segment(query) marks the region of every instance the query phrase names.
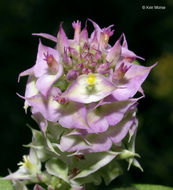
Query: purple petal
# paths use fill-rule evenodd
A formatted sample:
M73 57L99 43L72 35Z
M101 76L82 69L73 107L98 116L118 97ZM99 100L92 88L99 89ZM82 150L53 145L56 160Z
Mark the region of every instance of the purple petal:
M40 93L46 97L48 96L49 91L56 80L61 76L63 72L63 68L61 64L59 64L58 72L55 74L50 73L46 73L39 78L36 83L36 86L40 92Z
M104 132L108 129L109 125L113 126L120 122L123 119L124 115L126 112L138 99L131 99L133 100L121 101L109 102L109 100L108 100L105 102L103 101L93 108L94 109L88 110L87 120L88 118L88 123L90 127L90 129L86 129L88 133L99 133ZM111 101L113 101L112 99Z
M98 49L99 47L99 40L98 36L99 36L97 31L96 30L91 34L90 43L90 48L93 49L91 48L95 49Z
M144 60L145 59L141 57L136 55L136 54L128 49L128 46L127 41L125 35L125 34L122 35L123 37L122 52L122 59L123 61L132 62L137 58Z
M46 120L54 122L57 122L61 114L62 107L58 102L53 99L53 97L48 97L50 98L46 99L41 95L37 95L30 98L27 98L27 102L28 101L30 106L32 106L32 110L34 114L35 113L40 112Z
M100 38L100 34L102 30L101 29L98 24L93 21L90 19L88 19L93 25L95 29L93 33L91 34L90 41L90 47L98 49L99 42Z
M109 104L107 104L103 105L103 108L105 113L105 117L107 121L109 124L109 125L113 126L120 122L123 118L125 113L138 99L133 99L135 100L121 101L116 102ZM106 112L107 110L107 114Z
M131 116L131 112L130 115L129 113L130 117L128 116L121 121L118 125L115 126L110 128L110 130L106 132L109 136L113 143L117 144L118 143L122 141L123 139L127 134L130 128L134 122L135 118Z
M129 49L122 47L122 54L121 52L122 59L123 61L132 62L137 58L142 59L140 60L145 60L145 59L141 57L136 55L134 52L129 50Z
M69 135L67 136L62 136L60 142L60 146L62 151L67 152L76 152L89 149L89 146L83 139L80 135Z
M20 73L18 77L18 83L20 81L20 77L29 75L33 75L34 73L34 67L33 67L31 68L30 68Z
M101 32L101 29L97 23L92 20L88 18L88 19L93 25L96 31Z
M107 55L106 60L110 62L114 62L117 63L121 55L121 51L122 47L121 49L121 43L120 43L122 38L122 34L120 37L114 45L109 51Z
M69 41L64 31L62 25L62 21L60 24L59 31L57 37L57 47L60 53L63 54L64 52L64 48L68 48L69 46Z
M33 33L32 35L44 37L44 38L48 39L57 43L57 38L49 34L43 33Z
M91 110L93 111L89 111L87 117L88 123L90 127L91 128L87 129L87 132L90 133L100 133L106 131L108 129L109 125L103 113L99 112L96 110Z
M94 35L95 32L96 36L97 40L101 39L100 38L100 34L102 31L102 30L97 23L90 19L88 19L93 25L95 29L92 35L91 34L91 39L89 40L93 41Z
M34 66L34 71L35 77L39 77L46 73L48 69L48 66L46 61L45 60L45 54L47 54L47 47L42 44L40 39L39 43L37 56L36 63Z
M86 134L81 130L74 132L62 137L60 144L61 147L63 151L74 152L88 153L95 152L100 152L107 151L111 148L112 144L113 143L117 144L121 142L131 128L135 121L134 111L132 109L132 111L128 113L128 114L121 122L116 125L112 127L109 127L109 129L102 133L96 134L90 134L86 133Z
M131 63L125 62L125 65L129 67L130 65L130 68L126 73L124 77L125 78L121 80L118 85L117 88L112 94L117 100L125 100L129 98L134 96L141 87L142 83L144 82L151 70L151 69L157 65L157 63L149 67L146 67L138 65ZM121 63L118 63L117 65L117 69L118 68Z
M49 71L49 67L46 60L45 59L45 55L47 55L48 54L53 56L55 60L59 63L60 57L59 52L56 50L43 45L40 40L39 44L37 58L36 63L34 67L34 73L37 78L38 78L45 74Z
M72 25L74 29L74 40L78 45L80 36L81 30L81 22L79 21L75 22L73 22Z
M60 118L59 117L59 121L60 125L61 125L66 128L71 128L86 129L88 128L88 124L86 120L86 109L84 105L79 103L74 102L70 102L66 105L65 105Z
M60 144L61 148L63 151L72 152L80 152L85 154L87 153L98 152L102 152L107 151L111 148L112 144L112 143L111 139L107 136L103 135L90 134L84 137L80 136L81 135L76 135L72 134L71 136L70 134L67 136L63 136L61 139Z
M104 133L100 135L92 135L94 134L89 135L87 139L91 144L89 149L85 151L85 153L98 152L102 152L107 151L111 148L112 144L112 143L111 139L107 136L104 135Z
M126 38L124 32L123 35L123 42L122 47L126 48L127 50L128 48L128 46Z
M109 38L113 35L114 31L115 30L111 30L111 26L112 27L115 25L111 25L106 28L103 28L101 34L100 32L100 37L99 41L100 43L99 44L102 50L103 49L107 49L109 40Z
M84 28L83 29L80 34L80 43L84 44L88 42L88 34L87 27L87 23L86 23Z

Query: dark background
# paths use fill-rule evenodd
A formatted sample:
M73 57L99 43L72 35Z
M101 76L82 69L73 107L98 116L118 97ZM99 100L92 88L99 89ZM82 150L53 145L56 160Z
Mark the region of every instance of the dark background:
M134 183L146 183L159 184L173 186L173 96L173 0L132 0L134 1L126 0L86 1L32 0L2 0L0 4L0 87L1 91L0 98L0 176L7 176L7 167L14 172L17 168L17 164L21 159L23 154L29 151L21 145L31 142L31 133L25 123L34 124L29 115L25 115L23 108L23 100L19 98L16 94L16 91L23 95L26 81L23 77L18 85L17 78L19 73L24 70L31 67L35 62L37 52L38 38L30 34L34 32L42 32L56 35L57 33L60 21L64 21L63 25L66 32L69 37L73 36L71 24L73 20L81 20L83 24L87 18L91 18L103 28L111 24L115 25L115 33L109 42L113 45L123 31L126 35L129 46L136 54L146 58L146 62L141 62L142 65L149 66L159 60L158 66L153 69L149 77L143 86L146 94L146 98L140 101L137 117L139 118L139 127L136 144L136 150L141 156L140 162L144 169L143 173L134 167L128 172L114 181L111 185ZM141 5L159 5L166 6L166 10L143 10ZM48 45L52 45L50 42L43 40ZM89 31L93 28L89 23Z

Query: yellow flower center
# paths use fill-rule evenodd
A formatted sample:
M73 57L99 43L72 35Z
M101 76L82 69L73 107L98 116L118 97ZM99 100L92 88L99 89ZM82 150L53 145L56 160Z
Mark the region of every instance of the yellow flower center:
M95 84L96 78L96 77L93 73L89 73L87 79L88 84L91 85L91 86Z
M34 164L31 163L28 157L29 156L23 156L23 162L18 163L19 166L22 166L26 168L30 171L32 171L34 168L35 167Z

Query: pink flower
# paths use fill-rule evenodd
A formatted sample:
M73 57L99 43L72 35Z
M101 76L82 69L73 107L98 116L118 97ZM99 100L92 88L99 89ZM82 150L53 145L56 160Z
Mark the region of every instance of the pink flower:
M74 30L74 39L68 39L63 29L61 21L57 38L47 34L41 33L37 35L47 38L57 43L55 49L42 45L40 40L36 63L32 68L22 72L19 76L29 75L29 79L27 84L25 96L25 107L30 106L32 109L33 116L38 123L42 124L42 128L45 134L47 122L54 124L58 122L62 127L68 129L67 133L61 137L60 146L62 151L77 152L87 153L88 152L98 152L107 151L114 145L118 145L131 130L131 137L135 131L137 123L135 115L136 109L136 103L139 98L133 98L136 93L142 89L141 86L154 66L148 67L137 65L132 62L137 58L143 59L128 49L127 41L123 33L112 47L109 43L109 39L115 31L111 29L113 25L101 29L93 20L87 19L94 25L94 30L89 38L86 25L81 31L81 21L71 23Z

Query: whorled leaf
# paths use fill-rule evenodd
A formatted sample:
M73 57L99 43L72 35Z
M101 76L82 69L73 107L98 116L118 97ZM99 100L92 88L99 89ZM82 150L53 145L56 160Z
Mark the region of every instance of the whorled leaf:
M62 179L68 183L69 182L68 177L68 168L66 164L61 160L57 158L58 159L51 159L47 161L45 165L46 169L49 174L53 175Z
M115 179L117 177L123 174L123 171L121 167L115 158L113 161L112 161L107 165L102 168L101 169L99 172L100 174L103 178L106 185L109 185L111 181Z
M87 154L85 157L85 159L77 164L77 168L78 168L80 172L72 179L74 180L79 178L83 178L95 172L106 165L110 162L116 157L116 153L108 152L101 152L103 153L99 153Z
M106 165L97 171L85 177L76 179L72 182L75 182L79 184L85 184L85 185L89 183L94 183L96 185L100 185L102 182L102 178L107 186L110 182L123 173L122 169L116 159L113 159L110 163Z
M43 161L47 160L50 156L47 146L46 141L44 137L43 133L30 127L31 130L33 135L32 140L33 141L29 144L24 146L27 147L34 148L34 150L35 150L38 157L41 161Z

